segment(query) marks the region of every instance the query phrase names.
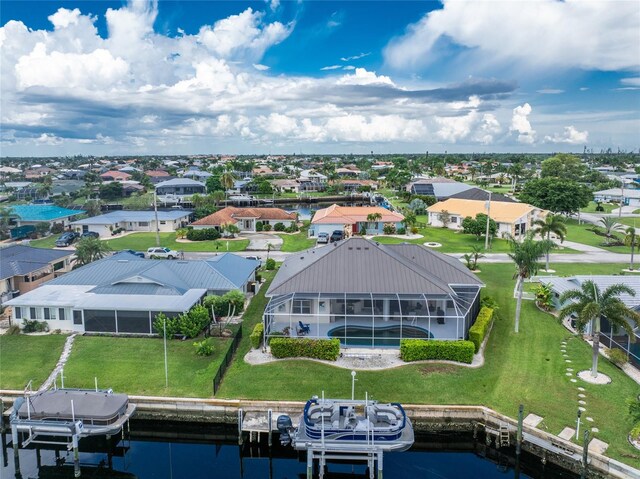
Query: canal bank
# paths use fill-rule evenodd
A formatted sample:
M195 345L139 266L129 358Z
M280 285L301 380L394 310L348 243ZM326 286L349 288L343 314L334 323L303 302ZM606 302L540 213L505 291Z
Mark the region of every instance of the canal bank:
M281 414L298 417L304 406L304 402L290 401L261 401L130 396L130 402L137 406L136 419L143 420L237 425L239 430L243 428L239 417L256 416L266 416L270 409L274 420ZM517 447L518 421L483 406L465 406L409 405L403 405L417 433L471 432L484 434L488 445L493 443L498 447ZM550 462L578 474L582 473L584 452L582 447L552 434L524 424L522 428L522 450L535 455L543 462ZM587 451L589 477L640 479L640 470L609 458L592 450ZM22 396L21 391L0 391L5 410L5 425L10 406L16 398ZM266 437L267 429L266 425L263 429Z

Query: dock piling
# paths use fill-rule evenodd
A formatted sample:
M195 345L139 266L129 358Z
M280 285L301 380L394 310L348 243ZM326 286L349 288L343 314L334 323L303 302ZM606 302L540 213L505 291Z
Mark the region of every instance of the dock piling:
M589 435L589 431L587 428L584 432L583 441L583 466L581 475L581 479L587 478L588 460L588 455Z
M378 479L383 479L383 454L384 453L380 452L377 455L377 470L378 468L377 475Z
M72 442L74 462L74 477L76 478L80 477L81 473L79 462L78 438L77 434L73 434L72 437Z
M521 447L523 435L523 417L524 407L521 403L519 406L518 419L517 433L516 442L516 456L520 456L521 451Z
M243 412L242 408L238 408L238 444L241 445L243 444L243 435L242 431L243 419Z
M271 447L272 445L272 428L273 430L272 423L272 417L273 413L272 409L268 409L267 414L268 418L268 446Z
M313 453L312 449L308 449L307 452L307 473L306 475L307 479L312 479L313 477Z

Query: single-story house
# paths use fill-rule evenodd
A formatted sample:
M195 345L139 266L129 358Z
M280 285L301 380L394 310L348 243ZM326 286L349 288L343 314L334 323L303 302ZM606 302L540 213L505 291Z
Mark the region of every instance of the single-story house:
M75 221L70 224L78 232L85 232L90 231L98 233L103 238L107 238L111 237L114 230L122 228L126 231L134 231L155 232L157 228L161 232L173 232L188 225L192 211L181 209L173 209L168 211L160 210L157 211L158 224L156 229L156 220L154 211L150 210L141 211L121 210L113 211L100 215Z
M439 201L466 190L474 188L472 186L443 177L435 177L422 179L412 182L407 185L406 190L412 194L427 196L433 196Z
M183 172L182 171L182 176L185 178L189 178L195 180L206 181L209 177L214 176L210 173L205 171L203 171L196 169L190 169Z
M0 305L13 298L30 291L38 286L71 269L71 261L74 251L46 249L14 244L0 249Z
M462 221L467 217L475 218L478 213L488 214L487 206L490 206L489 216L498 224L497 236L508 234L515 236L522 235L533 226L533 222L546 216L546 211L525 203L497 201L486 201L449 198L445 201L441 201L427 208L428 218L428 225L439 227L445 226L441 220L441 213L446 210L449 214L449 222L446 226L451 229L462 230Z
M13 175L23 173L21 172L23 171L18 168L16 168L8 166L2 166L4 167L0 167L0 175Z
M596 202L614 202L618 203L622 202L624 206L633 206L640 207L640 189L635 189L625 188L623 193L622 188L613 188L599 191L593 193L595 203Z
M496 193L492 193L475 187L460 192L450 196L449 198L458 199L474 200L483 201L488 201L489 199L493 202L505 202L514 203L518 201L511 197L502 194Z
M338 176L343 177L348 177L357 178L358 176L361 172L359 169L355 168L337 168L335 171Z
M298 193L300 190L300 184L297 180L293 179L278 179L270 181L270 182L274 190L281 193L287 192L294 193Z
M131 174L122 171L116 170L112 170L104 173L99 176L104 181L117 181L121 182L123 181L130 180L132 176Z
M48 167L41 166L35 167L35 166L31 169L26 169L23 176L27 179L34 179L41 178L48 175L56 173L56 170Z
M320 233L326 233L331 234L333 231L338 230L345 232L347 236L359 234L364 230L368 234L374 235L383 233L384 225L391 224L397 229L402 227L402 222L405 218L401 213L393 212L383 207L371 206L339 206L335 204L326 208L318 210L313 217L309 230L309 237L315 237ZM372 214L380 214L380 219L372 222L367 219Z
M336 181L336 183L340 184L344 187L345 191L357 191L363 187L367 187L373 190L378 190L378 184L375 180L349 179L341 179Z
M20 326L25 319L45 320L50 328L68 331L153 334L152 324L156 315L161 312L169 316L175 316L185 312L200 302L206 294L221 295L231 290L250 291L259 262L228 253L206 260L184 261L174 261L143 259L128 253L118 253L70 272L8 302L12 309L12 320Z
M538 277L540 282L548 285L551 289L555 308L559 309L565 305L559 303L559 298L565 291L580 289L583 282L591 280L603 291L611 285L622 283L634 290L636 295L621 294L620 298L627 307L640 312L640 276L632 275L619 276L613 275L578 275L570 277ZM628 354L630 363L640 370L640 328L634 328L635 341L623 330L614 331L604 316L601 320L601 333L600 340L604 347L622 349ZM586 333L591 334L591 327L586 327Z
M466 339L479 310L479 294L483 283L460 262L456 259L415 244L384 245L363 238L353 237L326 247L312 249L287 257L265 295L270 299L263 316L265 338L282 334L294 337L338 338L344 347L398 347L401 338L416 338L449 340Z
M149 178L162 178L165 180L170 178L171 176L169 173L163 170L148 170L144 172Z
M175 178L173 179L161 182L155 185L156 193L159 196L173 196L177 197L190 196L194 194L206 194L206 186L204 183L186 178Z
M194 222L190 225L195 229L200 229L213 228L221 230L224 225L229 224L233 224L237 226L241 232L256 232L256 223L267 224L273 226L278 223L282 223L286 228L297 221L297 217L295 213L290 213L284 210L277 208L250 208L226 207L216 212Z
M14 220L16 226L35 225L39 223L47 222L52 226L57 223L62 223L64 227L68 226L75 216L86 212L83 210L76 210L64 208L55 205L35 204L28 204L26 205L16 205L10 207L10 215Z

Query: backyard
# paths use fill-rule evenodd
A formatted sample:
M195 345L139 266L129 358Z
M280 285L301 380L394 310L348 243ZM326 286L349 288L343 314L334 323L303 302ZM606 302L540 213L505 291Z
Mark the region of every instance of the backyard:
M37 389L44 381L55 367L63 348L67 336L56 334L30 336L22 335L0 335L0 389L17 390L22 390L28 382L32 379L33 390Z

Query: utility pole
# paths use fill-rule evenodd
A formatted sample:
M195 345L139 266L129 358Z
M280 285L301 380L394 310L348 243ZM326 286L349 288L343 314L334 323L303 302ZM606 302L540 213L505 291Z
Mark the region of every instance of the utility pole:
M485 236L485 250L489 250L489 243L490 221L490 217L491 195L491 191L489 191L489 198L486 205L487 209L486 233Z
M157 202L157 194L154 187L154 199L153 203L154 207L155 222L156 244L157 247L160 247L159 223L158 219Z
M624 181L624 177L622 177L621 180L621 195L619 211L618 217L620 218L622 214L622 210L624 203L624 188L625 184Z

